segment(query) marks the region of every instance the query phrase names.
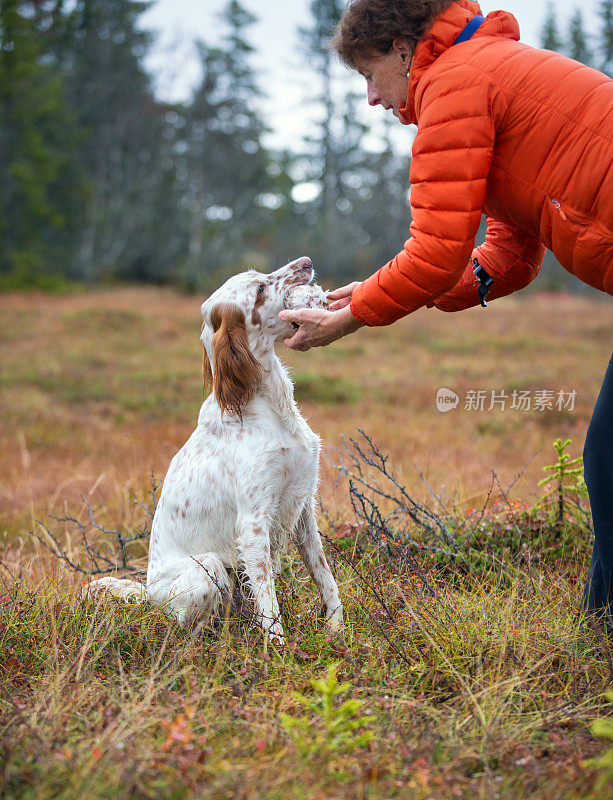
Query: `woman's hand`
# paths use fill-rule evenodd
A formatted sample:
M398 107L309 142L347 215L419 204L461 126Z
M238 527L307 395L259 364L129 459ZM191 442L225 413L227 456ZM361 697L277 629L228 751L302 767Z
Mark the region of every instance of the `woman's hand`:
M291 310L284 310L279 313L279 317L287 321L297 323L300 327L290 339L284 340L285 345L291 349L305 351L313 347L324 346L360 328L363 324L354 318L348 306L350 299L350 295L340 310L330 311L329 310L308 308ZM329 295L343 291L349 287L344 287ZM333 304L335 305L345 299L345 295ZM356 283L350 286L360 285Z
M334 302L330 302L329 309L332 311L337 311L349 305L353 293L360 284L361 283L356 281L345 286L328 293L327 294L327 299Z

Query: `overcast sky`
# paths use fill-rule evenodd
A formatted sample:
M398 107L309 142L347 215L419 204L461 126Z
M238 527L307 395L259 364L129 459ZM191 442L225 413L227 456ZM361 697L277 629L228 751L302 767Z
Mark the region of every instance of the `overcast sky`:
M274 130L269 143L274 146L292 146L304 133L309 121L309 114L304 102L308 86L304 79L304 56L299 45L297 29L309 23L309 0L241 0L259 19L250 30L250 42L258 50L254 60L261 86L269 97L264 103L265 118ZM159 97L171 100L186 100L199 78L199 69L193 46L194 40L201 39L212 45L218 44L223 32L216 15L226 5L226 0L159 0L142 18L144 26L158 32L158 44L148 62L149 69L155 74ZM511 12L519 22L522 41L538 47L540 33L547 10L547 0L504 0L499 4L493 0L481 3L484 14L501 7ZM587 30L594 30L598 0L580 3L576 0L554 0L563 34L574 10L581 5ZM364 119L375 126L383 111L369 108L364 101Z

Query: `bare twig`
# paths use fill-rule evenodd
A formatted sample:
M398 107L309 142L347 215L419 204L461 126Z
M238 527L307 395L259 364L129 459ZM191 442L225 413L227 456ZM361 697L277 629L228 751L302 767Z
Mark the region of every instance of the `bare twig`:
M366 444L349 437L343 437L344 451L341 455L340 464L332 464L333 468L350 479L350 494L354 511L369 525L369 532L378 529L388 535L387 522L391 520L403 522L405 526L401 534L408 537L406 517L417 527L423 540L419 547L435 552L451 556L458 550L455 534L450 528L449 524L431 509L412 498L388 466L389 456L384 455L368 434L358 429ZM367 496L365 492L390 501L395 508L387 517L383 518L374 501ZM394 489L383 488L379 480L383 480ZM441 548L439 542L440 538L451 551ZM350 467L343 462L343 455L348 459ZM358 485L362 486L365 491L359 491ZM412 540L411 544L416 545L416 541Z
M70 556L47 524L37 520L37 524L46 533L47 540L31 530L30 534L42 545L75 572L88 576L109 574L121 570L141 577L145 572L132 564L128 545L138 541L148 541L151 531L147 520L137 529L127 534L119 528L113 529L104 527L96 521L95 514L91 504L82 497L82 501L88 512L89 525L71 516L59 517L49 515L51 519L63 525L69 525L76 529L90 564L79 563ZM134 503L146 512L151 521L153 518L157 504L157 493L161 484L152 474L152 487L149 492L151 499L151 506L146 506L134 498ZM109 547L109 552L104 552L91 540L97 532L114 538L114 549L113 542L104 543Z
M328 536L324 535L324 537L339 559L351 569L361 584L377 602L379 606L383 611L387 625L382 625L374 614L370 617L376 626L379 632L388 644L393 652L403 661L408 664L413 664L399 643L407 637L400 635L395 617L388 606L383 595L365 576L356 565ZM386 629L388 625L392 631Z

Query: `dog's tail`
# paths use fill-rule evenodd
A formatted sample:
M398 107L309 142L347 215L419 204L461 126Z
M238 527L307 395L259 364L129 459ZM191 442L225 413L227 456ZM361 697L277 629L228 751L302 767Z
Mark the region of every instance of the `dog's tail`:
M79 595L82 599L100 592L106 592L130 602L141 603L149 599L155 604L163 606L182 626L190 626L198 617L201 621L208 619L221 603L231 594L232 588L225 566L217 554L208 552L203 554L178 559L169 564L160 572L152 577L147 587L143 584L133 580L110 577L105 577L95 580L84 586Z
M94 594L101 592L107 592L119 598L125 599L126 601L138 603L143 602L147 599L147 594L145 585L139 582L133 580L117 578L108 576L93 581L85 585L82 589L79 596L83 599Z

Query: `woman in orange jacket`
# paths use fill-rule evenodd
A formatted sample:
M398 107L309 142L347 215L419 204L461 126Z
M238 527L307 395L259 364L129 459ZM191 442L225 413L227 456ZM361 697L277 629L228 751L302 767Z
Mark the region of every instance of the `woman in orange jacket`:
M526 287L537 275L548 247L565 268L590 285L613 295L613 81L606 75L553 52L535 49L519 42L519 28L512 14L498 10L483 18L478 4L469 0L352 0L342 16L333 44L342 61L365 77L369 103L390 111L404 124L418 124L411 160L411 236L400 253L365 281L352 283L331 293L330 312L314 309L281 312L283 317L301 325L287 346L300 350L325 345L363 326L387 325L423 306L454 312ZM585 438L584 461L596 536L592 564L585 594L586 610L602 616L613 609L613 355ZM473 247L482 212L488 221L484 245Z

